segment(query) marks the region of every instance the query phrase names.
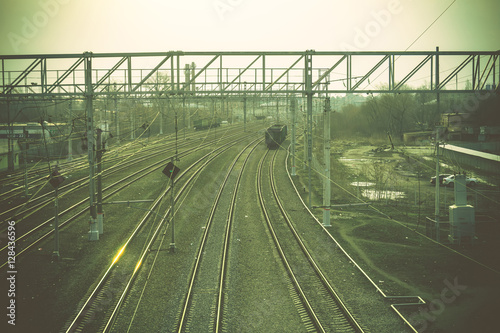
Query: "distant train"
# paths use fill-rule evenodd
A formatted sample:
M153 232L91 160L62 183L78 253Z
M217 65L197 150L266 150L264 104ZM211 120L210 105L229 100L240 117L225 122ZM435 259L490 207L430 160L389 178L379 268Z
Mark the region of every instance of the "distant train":
M206 118L204 119L198 119L193 121L193 126L195 130L199 130L211 128L218 127L221 125L221 119L219 118Z
M285 125L281 125L277 124L268 128L265 133L265 142L268 148L271 149L275 149L279 147L286 138L287 132L287 126Z
M49 123L45 122L44 127L39 123L31 122L33 123L16 123L8 125L9 124L0 124L0 139L24 139L31 142L46 139L44 140L50 141L54 131L54 124Z
M56 143L55 138L59 135L59 128L65 124L56 124L45 122L43 128L40 123L26 123L0 124L0 171L4 171L8 169L8 154L10 150L12 154L12 165L15 169L19 168L20 160L25 157L29 160L39 160L48 155L53 156L58 154L60 150Z

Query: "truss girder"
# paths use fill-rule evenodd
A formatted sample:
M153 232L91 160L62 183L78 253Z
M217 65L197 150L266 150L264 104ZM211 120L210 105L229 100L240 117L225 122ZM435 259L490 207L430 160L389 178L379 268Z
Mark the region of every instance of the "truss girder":
M473 55L470 55L443 80L439 83L438 88L438 89L442 89L448 82L460 72L461 72L463 68L464 68L473 61L474 57ZM475 74L476 73L473 73L473 78Z
M158 72L159 69L170 57L171 56L167 56L161 60L158 65L149 72L132 90L132 92L135 92L139 87L143 86L152 75Z
M312 89L315 89L317 85L321 82L335 69L347 58L347 55L344 55L331 67L322 74L312 85Z
M282 73L275 81L271 83L263 90L268 91L269 91L272 86L273 86L287 74L288 74L293 67L302 60L304 56L300 56L297 60ZM279 90L281 90L280 88Z
M428 55L401 80L396 84L394 86L394 90L398 90L399 89L411 78L420 70L432 59L432 55Z
M215 55L207 64L190 79L190 81L185 83L182 89L183 90L185 90L186 87L191 86L194 81L203 73L204 73L211 64L215 62L215 61L219 56L220 55Z
M113 73L127 60L127 57L122 57L103 77L94 85L93 90L96 91L98 87L102 85L106 80L108 80ZM102 91L106 88L104 88L100 91Z
M60 87L67 92L68 91L61 86L62 82L68 78L70 74L74 73L75 70L83 63L84 59L83 57L79 59L67 70L48 88L47 89L47 93L51 93L58 87Z
M260 55L256 57L246 68L239 72L239 74L222 90L227 90L227 88L234 84L238 79L240 79L243 74L245 74L248 69L252 66L259 60L261 56Z
M43 59L41 58L35 58L34 60L27 68L23 70L19 76L15 79L14 79L12 83L4 85L2 88L2 94L8 94L12 93L13 90L20 85L20 84L38 65L42 63Z
M151 53L120 53L100 54L87 52L83 54L0 56L2 62L0 99L23 98L29 96L43 98L81 96L88 90L83 79L89 67L92 72L90 76L96 78L91 92L95 98L102 95L139 96L163 95L167 90L169 94L235 95L244 93L243 82L247 84L247 94L304 94L308 92L316 93L320 91L320 86L332 77L327 89L321 93L378 93L417 92L443 93L450 92L468 92L496 88L500 80L499 57L500 51L472 52L465 51L393 52L320 52L310 50L301 52L189 52L174 51ZM171 80L167 89L154 89L148 79L163 69ZM111 64L109 68L95 68L91 66L81 66L85 58L91 63L93 59L102 59ZM184 70L184 64L195 62L206 64L188 77ZM307 86L304 59L309 54L311 62L310 75L311 85ZM417 81L424 72L423 83L410 87L407 83ZM417 63L409 65L404 61L410 57L417 57ZM106 89L112 82L117 86L116 92ZM472 84L458 86L458 78L463 82L469 80ZM447 68L441 74L445 79L439 80L439 68ZM104 76L98 76L97 71L107 70ZM292 64L287 67L276 66L284 63ZM272 73L280 73L274 79ZM186 88L195 87L196 92ZM134 67L139 62L142 67ZM457 84L451 83L455 77Z
M496 61L497 63L498 55L495 56L493 55L489 57L488 62L484 67L483 65L483 71L479 78L478 79L476 88L479 90L483 89L491 72L495 70L495 65ZM486 71L488 71L488 73L485 78ZM479 65L478 67L478 73L480 70ZM493 64L493 65L490 65L491 60Z
M352 85L352 90L355 90L365 81L384 63L389 59L389 55L385 55L381 60L364 75L353 87ZM390 67L390 62L389 65Z

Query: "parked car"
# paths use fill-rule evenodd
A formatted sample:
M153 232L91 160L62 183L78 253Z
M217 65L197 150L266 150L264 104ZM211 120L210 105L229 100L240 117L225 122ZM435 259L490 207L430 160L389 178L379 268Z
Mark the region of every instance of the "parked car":
M453 175L449 174L440 174L439 177L439 184L443 184L443 179ZM431 177L430 182L431 184L435 185L436 181L436 176L432 176L434 177Z
M446 186L454 186L455 175L452 175L443 179L443 184ZM466 177L466 185L469 186L474 186L478 183L477 179L469 177Z

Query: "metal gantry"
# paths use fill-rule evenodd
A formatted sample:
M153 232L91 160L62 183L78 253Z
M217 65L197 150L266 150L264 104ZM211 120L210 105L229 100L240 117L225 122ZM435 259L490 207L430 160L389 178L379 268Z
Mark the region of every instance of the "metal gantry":
M306 144L309 172L312 156L312 100L314 95L400 93L427 93L436 94L439 108L439 94L444 93L480 93L496 89L500 80L500 51L441 51L437 47L435 51L357 52L298 51L206 52L188 52L178 51L139 53L99 53L85 52L80 54L10 55L0 55L0 106L10 120L10 109L17 103L63 99L80 99L86 102L86 126L90 175L91 239L98 239L99 230L103 228L97 226L95 188L95 133L93 115L94 110L93 101L100 96L115 99L119 98L152 99L162 96L177 96L183 100L187 95L223 99L230 97L249 98L253 96L289 98L302 97L306 99L305 108L308 133ZM167 78L159 85L160 77Z
M500 51L482 52L436 51L418 52L329 52L309 50L298 52L188 52L177 51L148 53L99 53L36 55L0 55L1 65L1 99L12 101L22 98L51 98L75 96L80 98L90 92L93 97L117 95L129 97L149 97L160 94L229 95L242 95L245 90L243 86L247 82L247 93L260 94L302 94L318 92L325 77L330 77L331 82L325 94L364 93L466 92L486 90L490 87L496 87L500 78L499 61ZM169 76L168 86L158 90L155 79L161 72ZM469 85L465 85L464 79L469 79ZM311 85L305 85L310 78Z

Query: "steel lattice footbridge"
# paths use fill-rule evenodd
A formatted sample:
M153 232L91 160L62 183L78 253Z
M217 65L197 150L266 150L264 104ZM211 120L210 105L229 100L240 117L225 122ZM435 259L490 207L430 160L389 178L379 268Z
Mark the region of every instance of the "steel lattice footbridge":
M64 97L110 96L115 95L141 97L163 95L210 95L225 96L246 93L265 95L270 94L312 94L318 92L334 94L361 93L405 93L426 92L437 93L483 91L497 87L500 80L499 51L474 52L464 51L431 51L379 52L375 51L357 52L330 52L313 50L288 52L254 51L250 52L189 52L177 51L146 53L100 53L25 55L1 55L0 100L13 101L27 97L41 99Z
M23 103L30 102L76 99L85 101L86 125L90 178L91 233L97 231L95 212L95 155L94 100L100 98L128 98L135 99L172 98L205 97L222 99L256 97L303 97L307 123L307 156L310 182L310 166L312 158L312 115L313 97L326 97L330 94L428 93L435 94L438 110L441 93L475 93L479 100L499 91L500 73L500 51L441 51L437 48L433 51L417 51L384 52L372 51L350 52L302 51L282 52L262 51L240 52L187 52L179 51L140 53L100 53L25 55L0 55L0 111L6 113L9 120L11 111Z

